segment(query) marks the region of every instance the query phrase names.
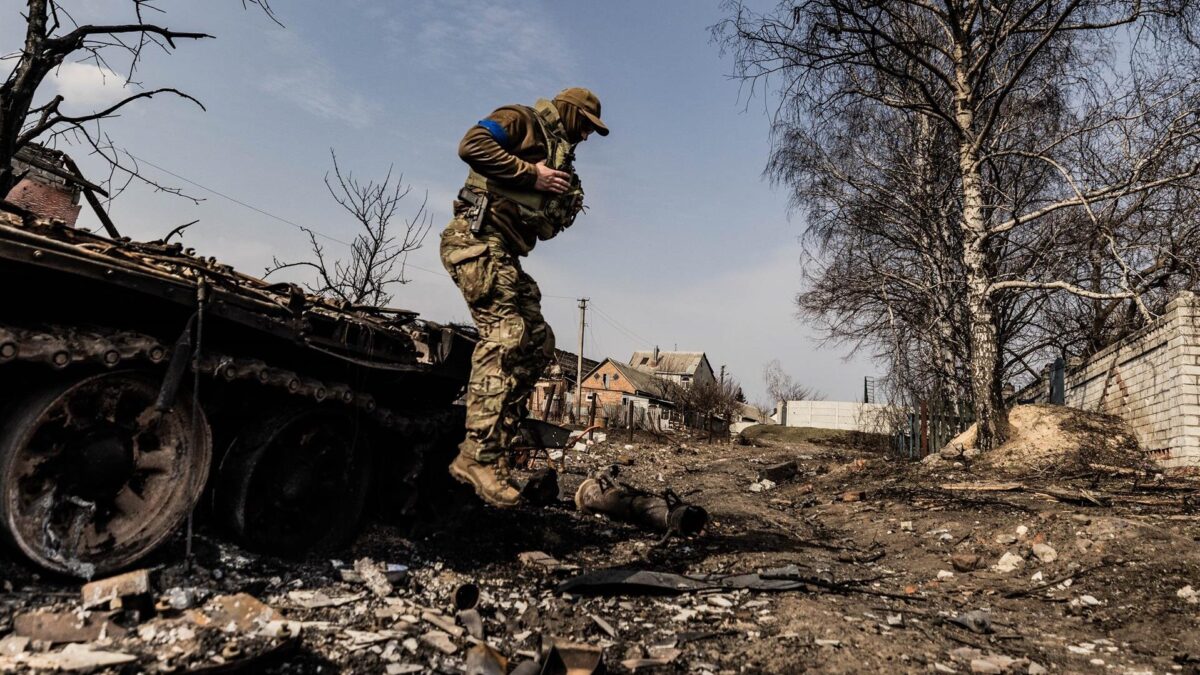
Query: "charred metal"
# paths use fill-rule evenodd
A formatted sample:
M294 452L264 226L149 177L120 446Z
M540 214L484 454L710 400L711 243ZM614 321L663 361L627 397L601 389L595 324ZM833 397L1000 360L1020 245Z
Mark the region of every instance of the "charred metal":
M454 444L455 400L466 380L473 337L458 330L422 320L407 310L350 306L251 277L175 243L113 240L25 214L0 211L0 280L10 291L0 323L0 429L0 529L28 559L47 569L87 577L129 565L161 544L210 490L217 518L242 544L291 553L336 545L352 534L364 508L373 466L389 468L390 499L402 512L413 505L425 454Z

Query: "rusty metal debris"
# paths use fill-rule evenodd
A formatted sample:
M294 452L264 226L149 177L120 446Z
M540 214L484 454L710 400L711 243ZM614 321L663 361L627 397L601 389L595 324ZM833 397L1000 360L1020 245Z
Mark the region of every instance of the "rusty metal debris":
M617 467L613 466L608 471L597 474L582 483L575 493L575 505L580 512L588 514L601 514L618 521L628 522L643 528L659 532L665 535L694 536L702 531L708 519L707 511L701 507L684 503L679 497L669 490L660 495L645 492L627 484L616 481Z
M602 675L607 672L604 661L602 648L591 645L556 640L552 644L546 655L541 668L541 675Z
M101 606L110 606L116 602L123 606L133 597L148 597L152 590L149 570L141 569L85 584L81 588L82 608L89 609Z
M508 659L486 644L477 644L467 651L465 663L465 675L506 675L507 671Z
M90 642L98 639L102 636L111 637L120 637L126 634L128 630L114 620L116 613L112 612L39 611L19 614L13 618L13 630L16 635L53 644L77 642Z
M50 570L87 577L132 563L165 539L201 496L211 458L211 443L207 423L198 411L186 403L160 415L150 411L159 389L151 374L131 369L90 375L77 380L53 380L32 388L10 413L0 434L0 456L6 457L0 484L0 511L14 543L29 559Z

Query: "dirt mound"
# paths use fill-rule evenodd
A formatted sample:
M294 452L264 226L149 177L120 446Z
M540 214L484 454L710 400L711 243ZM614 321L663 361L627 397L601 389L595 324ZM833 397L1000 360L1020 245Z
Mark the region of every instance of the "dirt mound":
M946 460L967 459L977 468L992 468L999 472L1016 474L1039 473L1063 474L1094 469L1100 466L1128 468L1143 468L1147 462L1132 431L1119 417L1060 406L1041 404L1015 406L1010 410L1008 438L1002 445L985 454L975 450L977 429L975 425L952 440L934 457Z

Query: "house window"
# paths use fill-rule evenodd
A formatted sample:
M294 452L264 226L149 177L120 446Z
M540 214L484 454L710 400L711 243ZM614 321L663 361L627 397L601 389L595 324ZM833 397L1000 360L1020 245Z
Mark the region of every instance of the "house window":
M595 398L595 393L589 393L585 396L586 400L591 401Z
M684 382L688 382L691 380L691 376L687 375L682 375L681 377L681 381Z
M603 386L607 388L608 384L608 375L604 374L602 378L602 380Z
M649 357L643 357L641 360L640 365L647 365L649 361Z
M620 378L619 374L613 374L612 377L612 379L614 382L619 380Z
M593 379L600 379L600 375L598 374L594 374L593 377Z

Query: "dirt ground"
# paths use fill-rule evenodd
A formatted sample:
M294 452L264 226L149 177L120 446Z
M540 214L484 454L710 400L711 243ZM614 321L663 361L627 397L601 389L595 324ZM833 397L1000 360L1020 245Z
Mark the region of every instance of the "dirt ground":
M198 605L220 594L249 593L290 621L285 637L256 643L231 626L180 651L178 633L160 630L100 642L106 649L137 654L138 660L107 672L223 672L326 673L462 672L471 638L440 631L431 612L454 617L453 591L465 581L478 585L485 640L514 665L537 655L542 639L563 639L602 647L610 672L624 672L643 659L639 672L752 673L833 672L1043 672L1192 673L1200 671L1200 548L1200 515L1193 510L1200 484L1191 479L1151 473L1085 471L1002 483L973 471L968 460L913 464L822 436L796 441L763 435L762 447L708 443L691 436L610 438L583 451L569 451L562 485L567 498L590 471L621 463L621 479L651 492L669 487L710 512L710 525L698 538L669 540L594 516L577 515L568 499L555 508L500 511L480 507L470 494L449 493L415 535L383 524L371 526L341 558L348 565L361 558L408 566L408 575L384 598L342 578L327 556L300 562L257 556L232 547L201 529L192 570L180 563L181 541L154 558L160 588L192 589ZM813 581L806 590L647 596L621 593L585 597L556 593L557 583L583 572L618 566L692 575L750 572L794 564ZM0 607L0 638L10 631L15 615L40 607L77 607L78 583L39 577L9 556L0 561L5 590ZM795 460L798 475L772 485L758 480L765 467ZM521 562L520 553L539 550L563 563L560 570ZM35 641L22 647L27 653L51 648ZM250 661L259 652L271 660Z

